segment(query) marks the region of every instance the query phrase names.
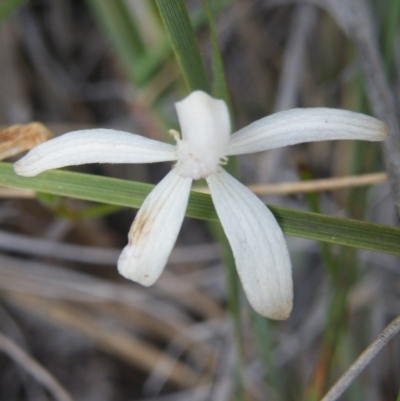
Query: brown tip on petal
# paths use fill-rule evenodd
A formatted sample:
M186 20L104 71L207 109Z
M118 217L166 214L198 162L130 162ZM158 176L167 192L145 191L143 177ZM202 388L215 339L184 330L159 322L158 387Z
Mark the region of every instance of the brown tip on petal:
M386 139L390 134L390 130L389 126L383 123L382 134L383 139Z
M290 302L282 308L280 310L269 316L271 319L278 320L285 320L289 318L292 310L292 302Z
M135 252L136 250L134 244L128 244L123 250L118 260L117 266L120 274L127 279L131 280L146 287L148 287L154 284L158 277L157 275L153 275L149 273L147 268L139 262L135 256Z

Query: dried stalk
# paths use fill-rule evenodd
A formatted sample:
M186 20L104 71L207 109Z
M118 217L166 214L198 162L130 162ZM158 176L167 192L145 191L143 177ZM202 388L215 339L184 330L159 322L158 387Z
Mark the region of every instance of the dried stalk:
M258 195L283 194L289 194L311 192L315 192L341 189L351 187L357 187L371 185L381 184L387 181L387 177L385 173L372 173L362 175L323 179L301 182L287 183L269 184L249 185L248 188L254 193ZM209 189L205 187L194 188L195 191L205 193L209 193Z
M47 389L57 401L73 401L73 399L53 375L23 350L14 342L2 334L0 332L0 349L9 356L12 360L18 364Z
M134 366L140 367L144 371L151 371L159 359L162 358L167 362L163 366L163 371L159 374L165 374L171 383L183 388L187 388L196 385L200 380L201 375L188 365L183 362L177 361L168 355L164 355L157 347L146 341L138 338L132 334L121 328L110 326L98 319L95 315L64 302L54 301L51 304L40 298L26 295L18 295L15 293L7 295L7 300L17 306L26 310L34 315L47 320L52 323L69 329L89 339L97 346L104 351ZM206 380L205 376L202 377Z
M388 325L378 337L359 357L329 391L321 401L333 401L337 400L353 381L365 368L381 350L400 330L400 314Z
M307 42L315 25L317 18L317 9L309 5L298 5L294 11L291 23L290 34L285 50L283 59L282 70L279 81L274 111L277 112L296 107L299 93L301 87L304 64L306 53Z
M19 254L40 256L72 261L80 262L93 265L104 265L115 266L121 252L121 248L104 248L66 243L59 242L42 238L38 238L21 234L11 233L6 231L0 230L0 250L13 251ZM213 244L200 244L202 245L179 246L174 249L168 262L171 266L173 264L192 263L201 263L219 260L220 256L220 251L217 245Z

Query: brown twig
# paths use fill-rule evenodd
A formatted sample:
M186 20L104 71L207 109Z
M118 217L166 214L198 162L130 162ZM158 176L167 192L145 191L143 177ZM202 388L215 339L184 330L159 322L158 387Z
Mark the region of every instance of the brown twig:
M7 198L7 199L11 198L14 199L18 198L27 199L36 198L36 193L32 190L16 188L6 187L0 186L0 198L2 199Z
M323 179L301 182L272 184L250 185L247 187L254 193L258 195L281 194L287 194L333 190L341 189L351 187L355 187L380 184L387 181L387 175L384 173L370 173L372 174L367 174L355 176L350 176L335 178ZM209 193L209 189L206 187L193 188L196 192Z
M358 358L330 390L321 401L333 401L337 400L353 381L365 368L371 361L382 349L400 330L400 314L388 325L378 337Z

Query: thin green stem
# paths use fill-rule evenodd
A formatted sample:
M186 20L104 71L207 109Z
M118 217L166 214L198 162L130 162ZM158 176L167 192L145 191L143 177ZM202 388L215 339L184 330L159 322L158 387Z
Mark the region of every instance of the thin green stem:
M212 48L212 67L213 89L213 95L216 97L224 100L229 108L231 117L233 116L233 112L232 103L228 88L223 61L218 42L217 34L214 21L214 15L216 7L219 4L212 3L208 0L204 0L204 3L208 20L210 31L210 36ZM225 169L233 175L237 177L238 173L237 161L237 157L230 157L229 162ZM232 127L233 125L233 118L231 118Z
M251 309L251 315L253 330L260 353L261 361L264 369L266 380L270 386L274 391L275 399L282 399L282 391L280 378L278 376L275 362L273 358L273 342L271 334L271 321L255 312L255 311Z
M386 71L389 79L392 74L394 65L394 60L396 41L398 37L399 30L400 24L400 1L396 0L390 0L386 2L386 7L384 16L381 27L382 33L382 53Z
M215 25L214 20L213 11L209 0L204 0L204 3L207 15L210 31L210 36L212 48L212 66L213 88L213 95L216 97L224 100L228 106L230 110L232 110L230 97L225 74L222 56L219 47L217 34Z
M187 87L189 91L202 90L209 93L209 87L206 74L193 27L190 20L184 0L156 0L157 5L165 28L170 40L177 60L183 75Z

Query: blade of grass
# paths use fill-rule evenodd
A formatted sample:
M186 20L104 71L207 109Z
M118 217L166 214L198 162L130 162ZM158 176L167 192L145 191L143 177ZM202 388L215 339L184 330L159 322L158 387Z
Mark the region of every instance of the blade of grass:
M389 0L386 5L385 14L381 26L382 34L381 40L382 44L381 45L382 49L383 59L388 76L389 80L393 72L393 64L395 53L395 47L398 36L400 25L400 2L397 0Z
M209 26L210 32L210 36L212 48L212 66L213 88L213 95L218 98L223 99L227 104L230 110L232 110L231 103L223 63L222 56L219 48L217 34L214 21L213 12L209 0L204 0L204 3L207 15Z
M129 16L129 12L122 12L126 7L124 4L118 7L112 2L101 0L99 4L96 0L87 0L88 4L93 8L94 15L99 21L109 36L118 56L129 75L132 82L140 86L146 85L163 63L165 63L172 53L171 43L167 36L154 45L149 48L144 48L141 38L133 18ZM207 20L206 13L203 7L198 7L190 17L194 29L204 26ZM231 0L225 0L213 3L214 10L218 11L227 7ZM25 0L11 0L20 2ZM131 43L135 40L138 44ZM133 34L129 34L133 30Z
M374 251L392 254L400 256L400 228L329 216L275 206L268 206L277 219L284 233L290 235ZM136 208L140 207L145 198L154 186L147 184L124 180L58 170L48 171L32 178L16 176L10 163L0 162L0 184L10 187L30 189L41 192L71 197L109 204ZM190 198L186 216L206 220L219 221L215 211L210 195L192 192Z
M154 73L160 66L169 57L172 52L171 44L168 37L158 43L153 47L147 50L146 54L138 61L138 68L141 74L139 78L139 83L144 84L152 77ZM207 21L206 13L203 7L196 8L190 16L191 22L195 30L196 30L204 26ZM215 13L225 8L230 4L231 0L225 0L215 1L213 0L213 9Z
M177 60L183 75L188 91L201 90L209 93L209 87L206 74L193 27L191 23L184 0L172 0L168 1L160 0L155 0L167 33L169 37Z
M213 96L224 100L226 103L230 111L232 127L233 129L233 120L232 116L233 114L232 103L227 83L223 61L218 42L217 34L214 21L214 17L218 4L217 2L212 3L208 0L204 0L204 4L208 20L212 50L212 70L213 92ZM236 177L238 176L237 157L230 157L227 165L225 168L231 174Z

